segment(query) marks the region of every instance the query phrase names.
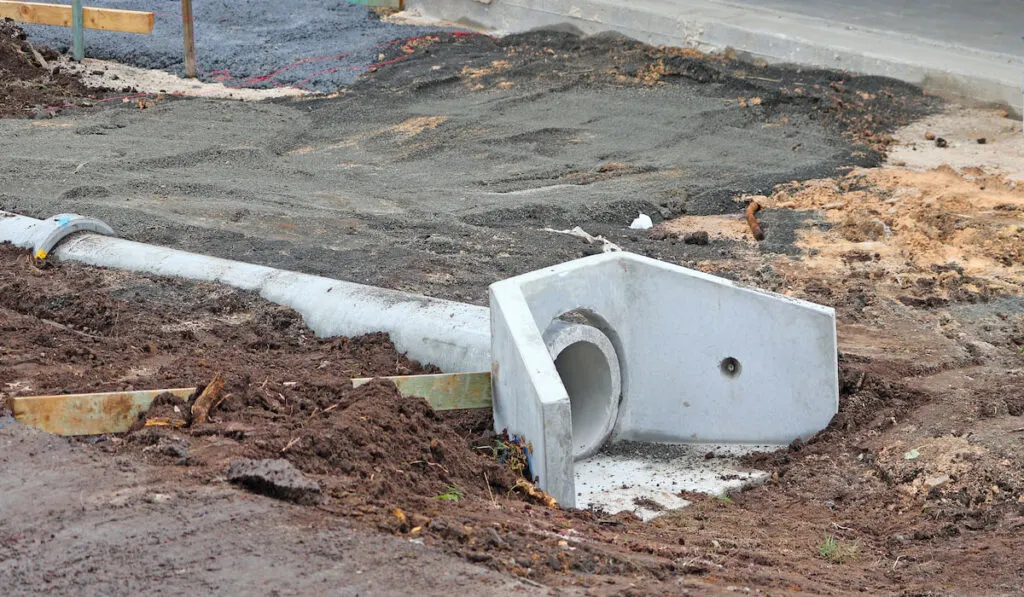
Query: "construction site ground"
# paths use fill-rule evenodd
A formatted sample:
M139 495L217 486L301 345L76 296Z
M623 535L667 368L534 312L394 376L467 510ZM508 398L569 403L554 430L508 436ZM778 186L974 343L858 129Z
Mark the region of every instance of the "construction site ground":
M125 436L64 440L4 420L0 435L0 582L15 594L241 593L450 594L564 593L569 594L1020 594L1024 588L1024 194L1024 141L1019 120L947 105L894 81L742 63L729 57L647 47L616 37L541 32L503 39L445 34L389 47L396 59L331 97L289 98L260 103L150 97L89 104L71 99L53 119L43 102L0 122L0 208L36 217L71 211L102 218L129 239L481 304L492 281L601 250L585 240L545 230L581 227L629 250L836 308L840 349L840 411L826 430L779 453L755 455L746 464L772 473L768 483L728 496L687 496L694 504L644 524L631 515L556 509L517 479L515 451L491 431L487 413L438 414L380 382L352 391L348 378L426 371L395 352L385 337L317 340L291 312L224 288L56 263L41 267L15 248L0 249L0 389L5 396L204 385L220 373L228 396L205 425L141 429ZM286 458L325 489L316 505L295 505L244 492L225 481L229 461L236 458ZM752 240L742 209L758 201L765 241ZM626 228L640 210L658 224L648 232Z

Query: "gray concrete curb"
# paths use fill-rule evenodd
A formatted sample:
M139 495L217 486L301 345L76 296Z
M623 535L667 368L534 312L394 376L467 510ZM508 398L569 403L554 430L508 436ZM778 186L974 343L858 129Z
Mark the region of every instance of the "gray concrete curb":
M490 369L490 316L488 308L443 300L207 256L90 233L83 233L65 239L50 253L59 259L143 273L222 283L235 288L256 292L269 301L292 308L302 315L306 325L321 337L354 336L376 332L387 332L398 350L419 361L433 364L448 372L467 371L485 371ZM49 238L60 224L58 219L39 220L0 211L0 241L35 251L40 240Z
M569 24L588 34L616 31L644 42L659 45L691 47L710 52L732 48L742 54L772 62L807 65L896 78L949 98L1006 104L1020 111L1024 102L1021 85L1024 74L1024 58L930 40L896 32L856 27L786 12L735 5L713 0L632 0L627 3L612 0L407 0L406 6L428 18L471 26L501 35L523 32L540 27Z

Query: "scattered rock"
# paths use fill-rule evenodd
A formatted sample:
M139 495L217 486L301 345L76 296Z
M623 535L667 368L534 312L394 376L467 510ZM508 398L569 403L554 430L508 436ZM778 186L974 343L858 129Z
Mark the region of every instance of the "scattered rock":
M239 459L231 462L228 472L228 481L240 485L251 491L279 499L310 505L319 503L322 499L321 489L318 483L306 477L285 459L267 459L261 460Z
M926 478L924 483L925 487L929 490L942 486L950 481L950 477L946 475L937 475Z
M678 236L676 233L659 228L655 228L650 231L649 236L648 234L649 239L658 241L667 239L672 238L677 238Z
M931 131L927 131L926 133L925 131L924 137L925 139L931 141L936 139L936 135L932 132Z
M992 344L981 340L970 340L966 342L966 348L971 355L977 359L982 360L988 360L996 358L1001 354L998 348Z
M983 145L987 143L987 139L983 137L977 139L977 143Z
M760 266L755 272L760 281L761 284L771 289L777 288L782 283L782 278L771 264L765 263Z
M506 546L506 542L494 528L488 527L484 531L485 537L484 543L486 547L493 548L498 548Z
M935 143L937 147L941 148L945 148L948 147L948 142L943 138L940 137L935 139Z
M156 445L148 447L143 449L144 452L153 451L164 456L177 459L180 464L185 464L188 458L189 442L187 439L179 437L161 437Z
M450 540L455 540L463 543L469 540L471 533L469 528L457 522L450 522L440 517L431 520L429 524L429 529L440 536Z
M701 246L709 244L710 237L707 231L697 231L686 234L683 238L684 244L693 245L701 245Z

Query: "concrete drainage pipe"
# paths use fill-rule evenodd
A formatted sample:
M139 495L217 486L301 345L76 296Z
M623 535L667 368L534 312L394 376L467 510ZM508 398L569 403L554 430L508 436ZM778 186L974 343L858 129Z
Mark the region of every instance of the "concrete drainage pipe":
M486 307L464 304L203 255L116 238L110 228L101 222L66 213L42 221L0 211L0 240L31 250L38 257L53 256L94 266L220 283L239 289L256 292L269 301L292 308L302 315L305 324L321 337L352 336L376 332L387 332L398 350L421 362L434 364L446 371L481 371L490 368L490 312Z
M621 375L617 355L611 341L595 327L555 320L542 336L569 397L573 451L573 460L580 460L592 455L601 449L612 433L616 423L621 392Z

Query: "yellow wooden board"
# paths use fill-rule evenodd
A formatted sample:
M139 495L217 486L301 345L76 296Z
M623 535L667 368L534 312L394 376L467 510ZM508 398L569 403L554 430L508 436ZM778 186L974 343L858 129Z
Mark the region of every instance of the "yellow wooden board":
M154 13L146 12L88 7L83 7L83 28L131 33L151 34L154 26ZM18 22L68 27L72 26L72 11L70 5L64 5L6 0L0 0L0 18L10 18Z
M10 398L10 404L16 420L50 433L69 436L126 433L138 420L140 413L146 412L157 395L167 392L186 400L196 391L194 387L141 391L19 397ZM425 399L435 410L491 408L492 400L490 372L385 377L381 379L392 381L403 395ZM373 378L352 379L353 388L370 382Z
M424 398L436 410L472 409L477 408L490 408L492 404L492 394L490 372L481 372L477 373L460 373L386 377L380 379L392 381L403 395ZM353 386L357 387L369 382L372 378L353 379Z
M167 392L187 400L195 391L195 387L172 389L68 395L17 397L9 399L16 420L23 423L57 435L94 435L126 432L138 420L139 414L148 410L153 400L157 395Z

